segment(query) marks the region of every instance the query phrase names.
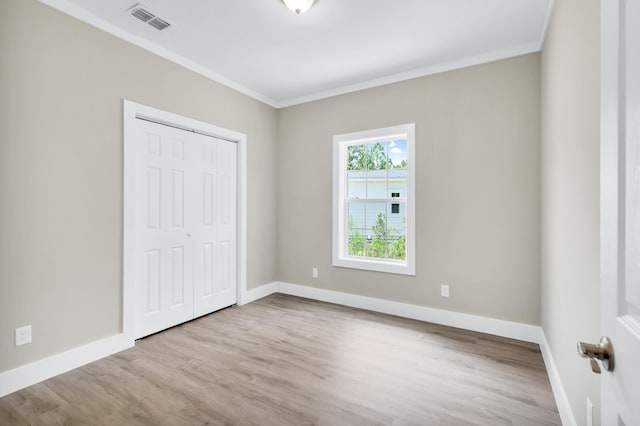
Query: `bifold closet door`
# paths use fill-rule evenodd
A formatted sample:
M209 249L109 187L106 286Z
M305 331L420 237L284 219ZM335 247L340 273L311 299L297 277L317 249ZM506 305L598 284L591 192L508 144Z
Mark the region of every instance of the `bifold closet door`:
M195 249L194 290L194 312L196 317L218 310L236 303L237 293L237 145L231 142L197 134L193 134L194 142L198 147L195 168L195 176L196 204L194 222L193 244Z
M142 120L137 120L138 133L136 206L136 246L135 337L140 338L236 303L236 168L234 143Z

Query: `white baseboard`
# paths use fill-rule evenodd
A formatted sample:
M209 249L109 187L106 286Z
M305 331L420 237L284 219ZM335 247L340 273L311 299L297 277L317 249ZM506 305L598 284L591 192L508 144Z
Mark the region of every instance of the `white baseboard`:
M105 357L133 346L135 342L123 334L113 336L75 348L11 370L0 373L0 397L4 396L24 388Z
M238 305L242 305L247 304L277 292L277 282L273 282L250 290L245 291L241 296L241 300L238 302Z
M505 337L535 343L540 343L541 335L541 327L526 324L461 313L375 298L310 287L288 283L278 282L276 286L276 292L368 310L408 318Z
M576 426L577 424L570 405L552 354L543 330L541 328L541 340L540 347L550 381L556 403L563 426Z

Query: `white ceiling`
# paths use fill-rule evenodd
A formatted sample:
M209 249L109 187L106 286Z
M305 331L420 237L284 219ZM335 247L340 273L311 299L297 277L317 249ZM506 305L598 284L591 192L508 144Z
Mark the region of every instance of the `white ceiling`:
M277 0L40 0L47 4L273 106L282 107L352 91L471 65L537 51L541 48L552 0L320 0L306 13L297 16ZM140 1L158 16L170 22L173 26L161 32L131 16L126 10Z

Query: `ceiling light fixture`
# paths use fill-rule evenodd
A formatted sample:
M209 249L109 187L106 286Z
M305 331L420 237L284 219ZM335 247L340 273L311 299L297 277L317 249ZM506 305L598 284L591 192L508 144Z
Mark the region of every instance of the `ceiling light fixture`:
M310 9L313 4L316 0L282 0L285 5L291 10L297 14L303 13Z

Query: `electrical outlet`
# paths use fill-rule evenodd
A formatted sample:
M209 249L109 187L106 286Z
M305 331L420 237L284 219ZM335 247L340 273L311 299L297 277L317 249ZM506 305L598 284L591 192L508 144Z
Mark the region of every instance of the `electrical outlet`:
M449 285L444 284L442 285L441 286L441 296L444 297L449 297Z
M318 272L318 268L312 268L312 277L314 278L318 278L319 274Z
M32 339L32 329L31 325L20 327L15 329L15 346L19 346L31 343Z
M586 411L587 416L586 425L589 426L593 426L593 405L589 397L587 397L586 402L586 407L587 413Z

